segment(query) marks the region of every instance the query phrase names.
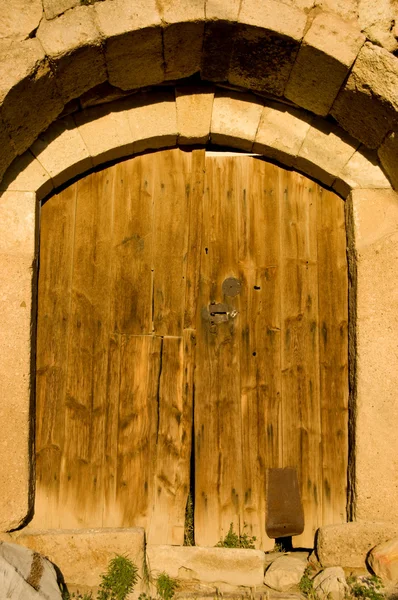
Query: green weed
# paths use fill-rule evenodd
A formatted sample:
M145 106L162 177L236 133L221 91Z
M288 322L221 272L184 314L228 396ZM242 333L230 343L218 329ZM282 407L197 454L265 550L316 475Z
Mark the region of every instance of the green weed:
M307 567L305 570L303 575L299 583L299 588L303 595L312 600L316 598L316 595L313 586L313 581L311 577L310 578L311 568Z
M347 581L350 591L349 596L363 600L384 600L385 596L381 580L375 576L361 578L349 577Z
M110 562L106 573L101 576L101 582L97 596L97 600L125 600L127 596L133 589L138 580L138 568L128 557L120 555L116 555ZM62 591L62 596L63 600L93 600L92 592L83 594L78 592L70 594L66 591Z
M248 535L244 530L247 525L245 523L243 528L243 532L240 534L235 533L233 529L233 523L231 523L228 532L224 538L219 541L216 545L216 547L234 548L238 548L255 549L255 545L256 537Z

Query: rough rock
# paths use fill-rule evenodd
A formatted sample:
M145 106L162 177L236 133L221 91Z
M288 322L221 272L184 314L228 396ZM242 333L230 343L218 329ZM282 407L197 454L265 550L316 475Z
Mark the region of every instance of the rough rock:
M204 32L204 22L194 23L172 24L165 28L163 34L165 73L165 80L174 80L188 77L200 71Z
M390 523L354 522L337 525L331 525L322 527L318 530L316 550L319 560L323 567L334 566L340 566L344 568L365 568L366 557L369 551L377 544L398 536L398 524ZM376 199L379 193L376 189L373 193ZM364 206L368 205L370 202L364 199ZM394 196L392 191L388 194ZM375 283L370 282L373 287ZM394 202L393 197L390 202Z
M398 102L397 84L398 74L398 59L386 50L366 42L360 52L348 79L338 95L330 112L343 128L370 148L378 148L388 131L393 129L394 124L397 120Z
M28 149L39 133L45 129L62 111L64 104L58 92L54 76L40 43L37 39L29 39L22 42L7 44L3 40L0 44L0 103L2 102L1 118L19 155Z
M53 565L49 561L39 554L21 546L12 543L0 542L0 587L2 598L12 598L12 600L61 600L61 593L57 581L56 572Z
M27 3L26 0L9 0L1 2L0 15L0 38L26 39L39 26L43 11L41 0L31 0Z
M397 8L395 0L377 0L377 3L372 0L359 0L358 5L358 22L361 29L372 42L382 46L393 53L398 47L398 32L397 13Z
M50 20L62 14L66 11L80 4L80 0L43 0L43 5L44 9L45 17Z
M394 583L398 582L398 537L383 543L379 544L374 548L373 548L368 557L368 563L375 574L382 579Z
M307 562L305 559L287 555L277 559L270 565L265 574L264 579L264 584L271 588L282 592L288 590L299 583L304 573Z
M145 86L154 85L162 82L164 78L163 49L161 21L155 0L143 0L133 3L128 0L114 0L110 2L100 2L95 5L95 9L100 30L106 41L105 51L109 83L124 90L134 89Z
M100 34L95 22L95 15L94 8L90 6L81 6L69 11L62 16L52 21L43 20L37 32L37 36L51 60L56 73L58 86L65 103L80 96L91 88L104 82L107 78L104 55L102 50Z
M282 95L297 53L304 31L306 23L306 14L298 9L273 0L263 0L260 5L256 0L243 0L237 22L241 24L235 37L228 77L228 81L232 84L274 94L278 96Z
M193 580L197 579L203 582L222 582L233 585L257 586L262 584L264 571L264 553L259 550L236 549L226 548L194 547L151 545L147 545L147 553L150 569L154 572L164 571L171 577Z
M314 20L304 38L290 76L285 92L285 96L300 106L319 115L327 115L339 90L365 39L363 35L351 24L331 14L320 13Z
M318 600L344 600L348 587L346 581L344 572L341 567L329 567L320 572L313 580L313 586Z

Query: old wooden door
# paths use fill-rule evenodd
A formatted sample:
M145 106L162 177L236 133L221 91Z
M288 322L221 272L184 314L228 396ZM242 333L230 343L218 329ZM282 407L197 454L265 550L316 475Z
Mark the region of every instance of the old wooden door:
M182 544L187 496L191 489L195 506L195 538L197 545L214 545L231 525L256 536L260 548L268 549L274 543L265 536L265 488L267 468L287 466L297 468L305 516L305 531L296 544L311 545L318 525L345 521L347 452L347 275L343 200L304 177L249 156L206 155L204 150L185 152L175 149L137 157L88 176L51 198L42 208L38 322L36 451L37 486L34 525L41 528L64 528L145 526L150 543Z

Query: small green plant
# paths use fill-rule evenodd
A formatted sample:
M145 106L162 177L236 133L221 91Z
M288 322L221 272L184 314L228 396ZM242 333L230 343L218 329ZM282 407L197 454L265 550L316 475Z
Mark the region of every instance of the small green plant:
M164 572L163 572L156 578L156 588L159 599L160 598L163 600L172 600L178 587L178 582L174 579Z
M316 596L313 586L313 581L310 576L311 568L307 566L299 583L299 588L302 594L308 598L314 600Z
M132 561L125 556L118 555L110 561L107 572L101 576L102 581L97 596L97 600L124 600L133 589L138 580L138 568Z
M149 594L145 593L141 593L138 600L172 600L175 594L175 592L178 588L178 584L177 580L172 578L163 571L155 580L156 589L157 593L155 598Z
M349 577L347 581L350 591L349 596L363 600L384 600L385 596L381 580L375 576L370 576L361 578Z
M97 600L125 600L127 596L133 589L139 578L138 569L134 563L127 557L122 555L116 555L110 562L106 573L101 576L101 583L97 595ZM64 588L62 595L63 600L93 600L92 592L83 594L78 592L71 594Z
M216 547L239 548L254 549L255 545L256 537L248 535L244 530L247 525L245 523L243 528L243 532L240 534L235 533L233 527L233 523L231 523L228 531L225 537L219 541L216 545Z

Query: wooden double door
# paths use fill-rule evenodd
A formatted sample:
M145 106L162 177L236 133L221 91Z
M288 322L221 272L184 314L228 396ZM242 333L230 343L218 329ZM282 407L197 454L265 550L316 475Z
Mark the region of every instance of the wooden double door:
M193 495L196 545L214 545L230 526L256 536L258 547L268 549L274 544L265 533L267 468L287 466L297 468L306 526L296 544L311 545L317 526L345 520L347 455L347 265L343 200L303 176L250 156L210 155L201 150L186 152L174 149L136 157L81 179L43 204L41 213L36 412L36 492L34 524L37 528L145 527L149 543L183 544L186 497Z

